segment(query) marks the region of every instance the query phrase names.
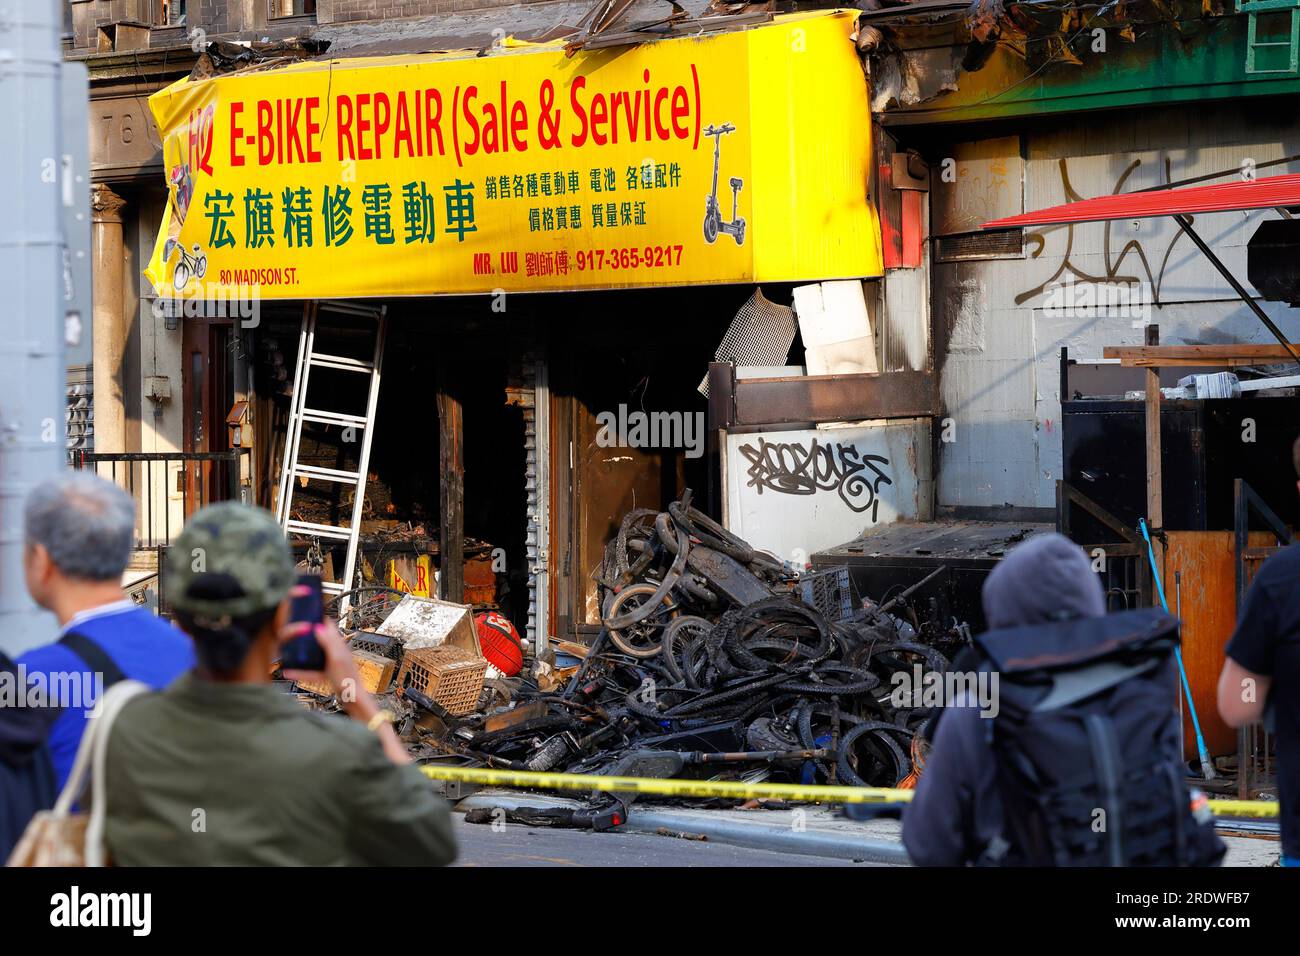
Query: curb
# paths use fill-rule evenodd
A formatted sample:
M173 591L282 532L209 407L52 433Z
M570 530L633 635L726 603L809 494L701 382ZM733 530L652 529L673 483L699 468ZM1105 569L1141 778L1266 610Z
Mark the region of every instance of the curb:
M754 849L895 865L911 865L905 850L900 843L857 837L844 833L810 830L795 832L786 827L757 822L748 823L717 817L709 811L661 811L634 804L621 831L654 834L662 828L672 831L702 834L714 842ZM479 793L456 802L455 810L462 813L471 809L492 809L545 808L576 805L574 801L512 793L490 794Z

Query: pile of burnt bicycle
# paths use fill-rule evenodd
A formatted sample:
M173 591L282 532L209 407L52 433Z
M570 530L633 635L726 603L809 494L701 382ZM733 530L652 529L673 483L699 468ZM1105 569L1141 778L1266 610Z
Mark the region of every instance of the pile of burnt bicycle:
M509 702L454 733L459 752L490 766L532 770L885 786L906 785L923 760L920 731L933 712L922 697L898 693L894 674L904 672L911 688L926 671L944 672L951 654L970 637L964 624L927 615L901 595L877 605L856 598L845 567L800 574L772 555L757 551L691 505L689 492L663 512L640 509L627 514L596 576L604 626L577 671L558 693L516 686Z

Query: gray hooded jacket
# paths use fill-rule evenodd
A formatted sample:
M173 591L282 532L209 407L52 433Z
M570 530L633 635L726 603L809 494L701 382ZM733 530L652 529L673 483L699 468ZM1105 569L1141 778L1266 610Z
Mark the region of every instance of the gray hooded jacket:
M903 821L903 843L916 865L956 866L974 863L1002 841L1003 813L991 743L992 718L981 717L979 707L950 702L937 726L932 748ZM982 603L990 630L1105 614L1105 600L1100 582L1083 550L1060 534L1051 533L1030 539L1008 553L989 576L982 589Z

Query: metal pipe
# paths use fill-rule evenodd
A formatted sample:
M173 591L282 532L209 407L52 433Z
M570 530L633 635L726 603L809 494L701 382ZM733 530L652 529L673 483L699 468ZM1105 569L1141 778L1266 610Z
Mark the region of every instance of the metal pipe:
M1294 346L1250 294L1233 275L1197 233L1193 230L1190 219L1185 215L1175 215L1173 218L1182 230L1230 285L1245 304L1254 312L1256 316L1285 348L1298 365L1300 363L1300 356Z
M1182 686L1192 719L1203 777L1208 781L1216 778L1215 770L1204 739L1183 660L1180 646L1175 646L1175 656ZM1139 519L1139 527L1146 543L1154 581L1154 588L1167 614L1168 608L1148 529L1145 519Z
M61 98L61 5L50 0L30 0L21 4L9 3L0 18L0 112L11 118L7 148L0 150L0 204L6 212L0 223L0 283L7 291L6 334L0 348L0 648L12 655L51 640L55 634L55 619L32 603L23 583L23 503L31 488L62 470L66 453L64 395L63 276Z
M1179 620L1180 636L1181 642L1182 626L1181 597L1181 570L1175 570L1175 585L1177 616ZM1181 689L1181 679L1175 689L1179 707L1180 754L1181 754L1183 745L1184 704Z
M887 613L892 608L931 581L936 579L949 569L946 565L938 568L891 599L878 609L881 613Z
M744 762L773 762L835 758L835 750L821 748L784 751L777 750L715 753L711 752L682 752L683 761L690 764L731 763Z

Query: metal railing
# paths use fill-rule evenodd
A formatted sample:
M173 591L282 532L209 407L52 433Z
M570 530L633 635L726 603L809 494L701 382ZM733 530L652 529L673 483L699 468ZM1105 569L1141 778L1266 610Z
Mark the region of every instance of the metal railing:
M1079 544L1091 557L1101 553L1104 557L1101 575L1106 593L1108 612L1153 606L1152 582L1144 542L1138 534L1100 505L1063 480L1057 480L1057 531ZM1087 543L1078 540L1075 533L1075 509L1094 520L1094 529L1099 528L1116 540Z
M92 470L122 487L135 499L137 506L137 529L136 550L150 550L169 545L189 514L202 505L218 501L240 499L241 457L251 451L245 447L218 452L102 453L70 452L71 467Z

